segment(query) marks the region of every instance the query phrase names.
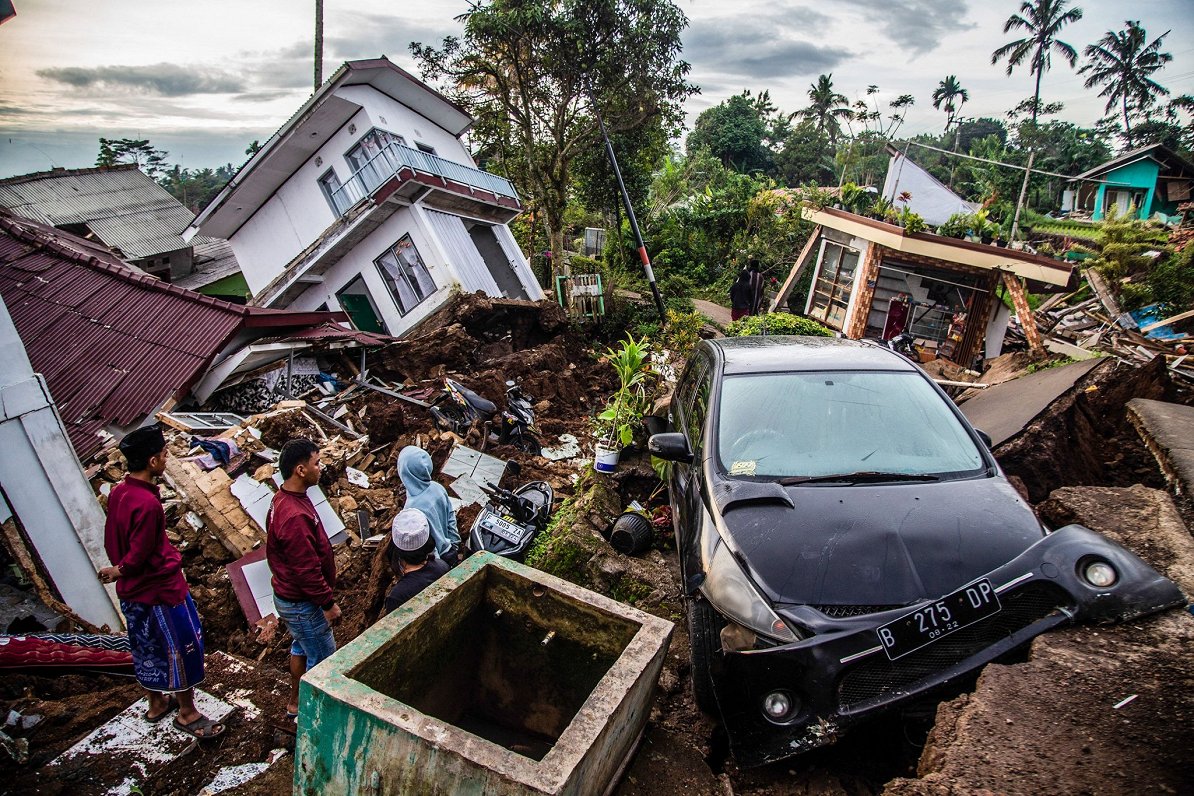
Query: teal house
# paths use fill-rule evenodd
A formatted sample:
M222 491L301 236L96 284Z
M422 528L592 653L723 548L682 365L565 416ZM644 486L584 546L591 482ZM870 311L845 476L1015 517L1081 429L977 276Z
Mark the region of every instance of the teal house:
M1113 159L1075 177L1070 181L1076 184L1076 208L1091 211L1093 220L1102 220L1112 209L1119 215L1124 215L1131 211L1138 219L1148 219L1159 213L1165 216L1176 216L1178 204L1190 200L1194 178L1194 165L1173 151L1159 143L1128 151Z

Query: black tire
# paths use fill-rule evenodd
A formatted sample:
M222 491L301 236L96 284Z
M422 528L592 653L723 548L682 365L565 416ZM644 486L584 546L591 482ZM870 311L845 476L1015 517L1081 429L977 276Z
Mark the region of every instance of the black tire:
M532 434L523 434L513 438L512 442L515 447L524 452L536 456L540 456L542 452L541 444Z
M690 645L692 692L697 705L704 713L714 716L718 714L713 683L713 673L716 662L721 654L721 647L718 617L707 601L697 597L689 602L687 615Z

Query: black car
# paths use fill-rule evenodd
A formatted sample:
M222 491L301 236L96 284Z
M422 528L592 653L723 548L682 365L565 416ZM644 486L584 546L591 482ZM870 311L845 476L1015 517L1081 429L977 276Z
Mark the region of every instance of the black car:
M843 339L775 336L704 340L691 356L671 404L669 433L653 435L648 446L654 455L674 462L669 483L682 578L688 593L694 691L701 708L721 716L738 763L748 766L777 760L833 742L844 730L869 715L911 702L964 676L1051 628L1076 621L1117 622L1185 603L1179 588L1128 551L1080 525L1047 531L1004 476L984 441L942 390L908 359L877 344Z

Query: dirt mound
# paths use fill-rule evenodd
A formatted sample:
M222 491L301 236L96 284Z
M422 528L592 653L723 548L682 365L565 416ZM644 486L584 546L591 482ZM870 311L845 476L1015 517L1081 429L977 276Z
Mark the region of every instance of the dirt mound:
M406 413L401 403L381 395L377 395L366 403L363 408L365 412L364 421L366 430L370 438L370 444L374 446L393 443L406 428Z
M1177 390L1167 374L1165 359L1161 357L1137 368L1116 361L1101 364L1077 382L1070 391L1052 404L1021 433L994 450L995 455L1006 472L1023 480L1032 502L1041 502L1053 490L1063 486L1086 485L1129 486L1135 483L1161 488L1165 485L1153 459L1126 418L1126 403L1134 397L1174 400Z

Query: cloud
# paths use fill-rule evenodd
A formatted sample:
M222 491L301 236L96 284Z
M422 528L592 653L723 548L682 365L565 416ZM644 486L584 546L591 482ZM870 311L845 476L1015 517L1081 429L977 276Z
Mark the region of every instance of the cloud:
M252 103L263 102L268 102L289 97L295 96L295 91L288 89L274 89L248 92L234 96L232 100L236 102L248 102Z
M246 84L244 80L226 71L166 63L140 66L103 66L91 68L73 67L57 67L38 70L36 75L80 89L105 89L112 91L174 97L195 94L222 94L244 91Z
M461 35L463 26L446 16L442 23L430 24L422 21L407 19L391 14L353 13L345 15L343 27L351 34L335 33L325 36L325 52L329 59L333 57L341 61L347 60L378 57L383 54L394 60L407 55L409 42L420 42L425 45L438 46L447 35Z
M917 54L923 54L932 50L948 35L975 27L974 23L967 21L969 10L967 0L838 0L839 7L852 7L862 12L864 18L879 27L888 38L902 48Z
M841 46L822 46L796 37L792 33L828 23L828 18L819 12L803 9L796 9L773 14L768 17L739 18L734 20L714 19L696 22L684 36L684 58L702 73L715 75L722 79L731 76L745 77L755 81L804 75L813 75L830 70L852 54Z

